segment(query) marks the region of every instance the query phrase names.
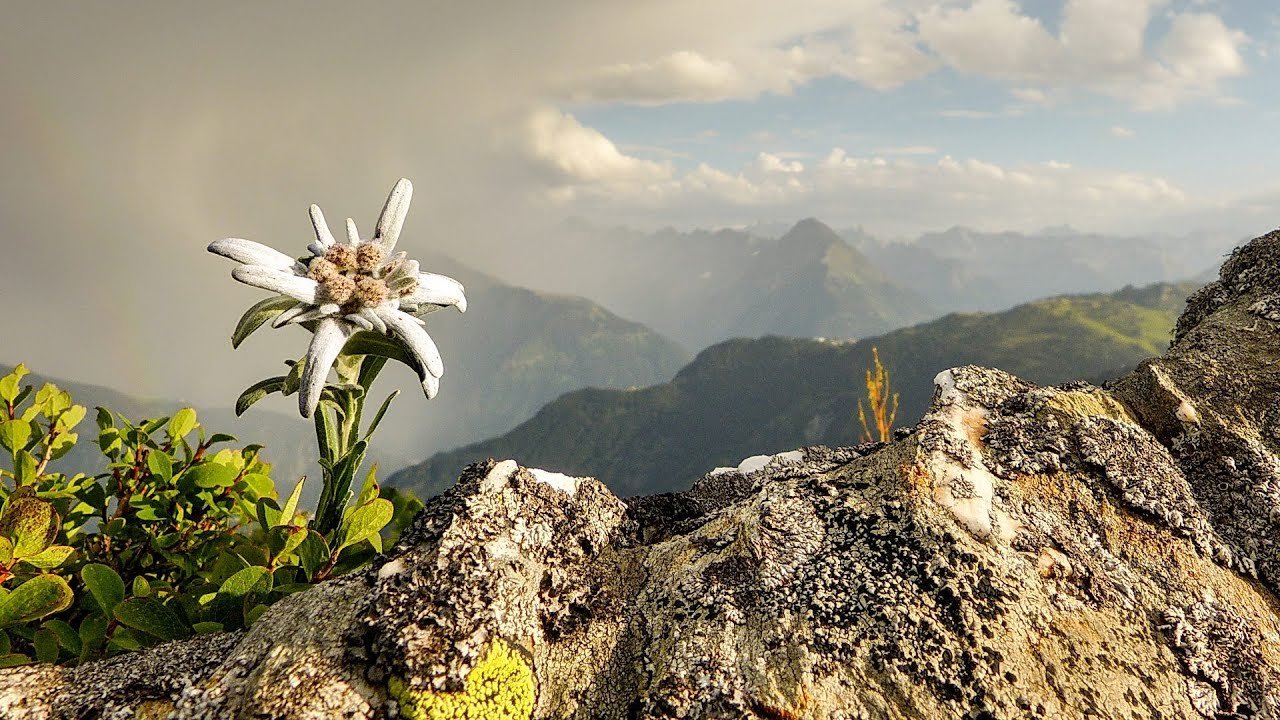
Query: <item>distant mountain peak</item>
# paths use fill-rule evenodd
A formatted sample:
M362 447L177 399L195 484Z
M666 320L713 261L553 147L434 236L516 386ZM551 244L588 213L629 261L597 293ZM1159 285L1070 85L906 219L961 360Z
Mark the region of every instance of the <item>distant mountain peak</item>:
M841 238L834 229L814 217L809 217L800 220L781 238L781 242L786 243L801 240L812 241L816 239L828 245L835 242L840 242Z

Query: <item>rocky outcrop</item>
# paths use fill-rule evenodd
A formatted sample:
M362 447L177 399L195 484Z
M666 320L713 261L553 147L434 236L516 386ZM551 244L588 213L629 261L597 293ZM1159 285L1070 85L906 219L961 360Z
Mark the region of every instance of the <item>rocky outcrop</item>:
M596 480L568 478L493 460L470 467L451 491L431 501L398 546L372 568L284 599L244 634L209 636L74 669L37 666L0 671L0 716L10 718L149 717L196 718L814 718L1277 718L1280 712L1280 232L1260 238L1233 254L1217 280L1190 299L1169 352L1106 389L1083 384L1038 388L997 370L964 366L939 374L934 403L921 424L889 444L846 449L809 448L713 472L684 493L619 500Z

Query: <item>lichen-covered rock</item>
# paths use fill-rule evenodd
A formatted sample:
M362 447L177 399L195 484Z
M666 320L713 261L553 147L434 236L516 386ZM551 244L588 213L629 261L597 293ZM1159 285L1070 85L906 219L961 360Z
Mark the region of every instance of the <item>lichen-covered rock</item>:
M1041 389L996 370L962 366L939 374L934 404L920 424L891 443L843 449L807 448L715 470L684 492L620 501L601 484L492 461L471 466L451 491L431 501L401 542L375 566L281 601L244 634L204 637L76 669L33 667L0 671L0 717L346 718L628 718L736 718L850 720L857 718L1280 718L1280 301L1280 232L1237 250L1217 281L1191 298L1169 351L1105 390L1082 383Z

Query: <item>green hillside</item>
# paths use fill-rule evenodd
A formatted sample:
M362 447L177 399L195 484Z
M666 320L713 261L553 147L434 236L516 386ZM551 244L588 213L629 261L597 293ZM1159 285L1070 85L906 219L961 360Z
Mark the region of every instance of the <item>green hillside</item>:
M399 401L378 440L414 449L420 459L424 454L470 443L507 431L528 419L543 405L564 393L585 387L626 388L668 381L690 358L688 351L642 324L623 319L589 300L510 286L442 256L423 258L423 266L458 279L467 287L468 312L440 311L427 316L428 329L441 350L447 369L440 395L429 403Z
M1166 349L1171 327L1195 284L1159 284L1112 293L1050 298L992 314L953 314L935 321L853 343L771 337L723 342L702 352L669 383L628 391L589 389L566 394L543 408L535 417L505 435L433 457L392 476L391 482L430 496L451 485L464 465L485 457L516 458L523 464L574 474L597 476L623 495L676 490L717 465L735 465L742 457L814 444L846 445L857 442L856 408L862 372L871 364L871 348L876 345L902 396L898 425L914 424L932 399L932 378L943 369L968 363L998 367L1040 384L1112 375Z

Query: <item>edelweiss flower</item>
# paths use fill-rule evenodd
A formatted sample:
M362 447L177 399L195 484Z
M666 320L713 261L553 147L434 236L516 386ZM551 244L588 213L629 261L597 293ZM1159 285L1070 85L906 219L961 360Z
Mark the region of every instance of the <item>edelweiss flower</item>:
M230 237L210 244L207 250L243 264L232 271L234 280L278 293L280 302L296 301L274 319L273 327L303 322L314 334L307 353L299 394L300 413L308 418L317 406L329 372L349 336L363 329L397 337L413 359L427 398L435 396L444 367L437 347L423 327L425 323L419 316L448 305L466 310L463 286L450 277L420 271L419 262L407 259L405 252L392 254L410 205L413 185L403 178L393 188L382 211L371 240L360 240L354 221L347 219L347 243L335 240L318 205L312 204L309 211L317 240L308 246L310 257L295 259L260 243Z

